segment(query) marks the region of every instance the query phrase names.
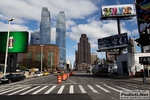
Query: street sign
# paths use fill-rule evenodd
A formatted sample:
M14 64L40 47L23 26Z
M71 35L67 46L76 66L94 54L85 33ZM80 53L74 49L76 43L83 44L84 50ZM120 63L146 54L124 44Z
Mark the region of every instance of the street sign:
M150 64L150 56L147 56L143 57L139 57L139 63L144 64Z

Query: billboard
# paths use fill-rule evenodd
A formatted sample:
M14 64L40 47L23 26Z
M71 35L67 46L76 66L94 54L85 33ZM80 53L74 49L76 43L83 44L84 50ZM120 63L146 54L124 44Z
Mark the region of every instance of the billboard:
M101 50L115 49L125 47L127 47L128 40L127 33L122 33L124 34L110 36L108 37L98 39L98 49Z
M9 37L8 48L8 52L13 53L26 53L28 50L28 41L29 33L26 31L11 31ZM0 53L2 53L6 52L7 37L8 32L4 31L6 32L0 32L0 42L1 40L0 45Z
M150 29L150 5L149 7L150 3L150 0L136 0L136 7L137 17L139 32L141 33L147 29Z
M102 10L101 8L102 12L102 16L108 17L113 16L126 16L135 15L135 10L133 4L125 4L123 5L116 5L102 6Z

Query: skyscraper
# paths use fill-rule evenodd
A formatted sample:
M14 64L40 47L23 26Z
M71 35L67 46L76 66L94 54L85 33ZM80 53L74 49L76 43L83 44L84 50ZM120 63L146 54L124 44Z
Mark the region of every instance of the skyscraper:
M87 64L91 64L91 53L89 52L91 52L90 48L90 44L86 35L87 34L81 34L80 41L78 44L78 58L79 56L78 61L79 61L78 64L86 63Z
M51 22L50 24L51 21L50 16L50 12L49 12L47 7L42 7L41 17L40 28L40 44L50 44L51 42Z
M88 69L86 68L89 68L91 64L91 53L89 52L91 52L90 48L90 44L86 35L87 34L81 34L80 40L78 44L78 51L75 52L76 57L75 66L78 70L84 70L84 71Z
M30 44L40 44L40 32L38 31L33 31L35 32L31 33Z
M59 48L60 55L60 59L59 60L61 64L62 64L66 63L66 26L65 19L65 15L64 11L60 11L57 18L56 34L56 44Z

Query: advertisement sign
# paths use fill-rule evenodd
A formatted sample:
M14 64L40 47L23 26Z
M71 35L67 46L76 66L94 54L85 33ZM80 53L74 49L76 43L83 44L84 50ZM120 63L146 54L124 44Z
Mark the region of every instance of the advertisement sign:
M28 39L29 33L26 31L12 31L11 33L10 31L8 46L8 52L13 53L26 53L28 50ZM0 32L0 42L1 40L0 47L0 53L2 53L6 52L7 37L8 32Z
M103 38L98 39L98 49L100 50L115 49L116 48L117 49L118 48L127 47L128 38L127 37L127 33L123 33L123 34L111 36Z
M127 4L123 5L116 5L102 6L102 16L124 16L135 15L135 10L133 4Z
M136 6L137 18L139 30L140 34L141 33L147 29L150 29L150 5L149 7L150 3L150 0L136 0Z

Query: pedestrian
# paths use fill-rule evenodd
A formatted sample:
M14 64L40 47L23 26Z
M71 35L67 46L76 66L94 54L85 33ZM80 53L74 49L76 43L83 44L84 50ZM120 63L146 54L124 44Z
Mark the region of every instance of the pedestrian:
M141 76L143 80L143 84L146 84L146 74L144 69L142 69L141 72Z

